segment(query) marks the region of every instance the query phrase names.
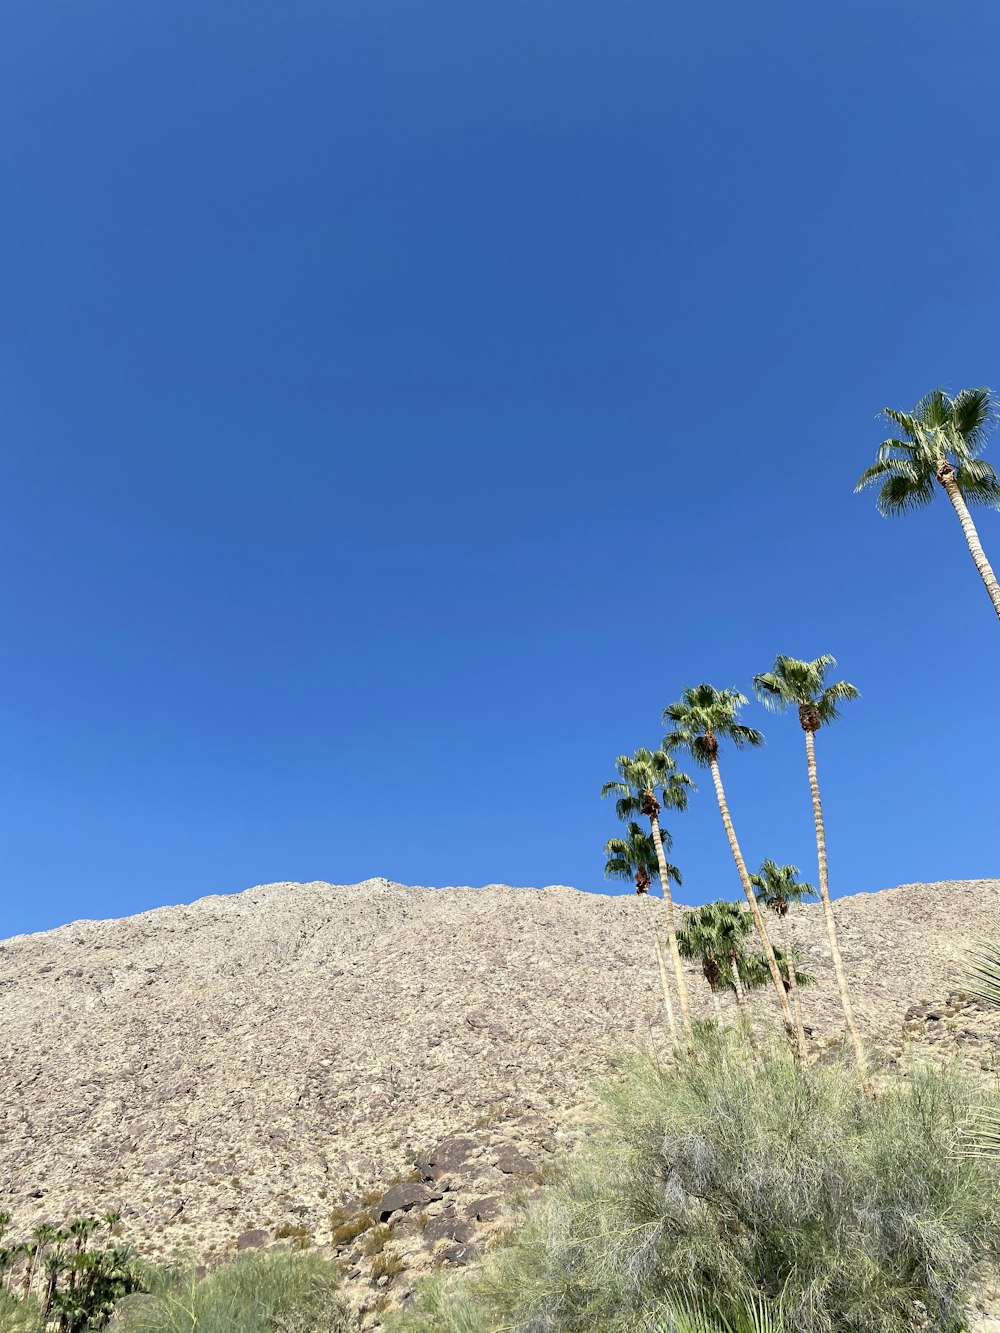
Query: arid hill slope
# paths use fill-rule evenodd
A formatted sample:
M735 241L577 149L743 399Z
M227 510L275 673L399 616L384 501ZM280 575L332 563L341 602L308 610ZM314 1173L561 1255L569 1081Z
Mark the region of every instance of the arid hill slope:
M472 1135L481 1168L477 1189L497 1188L566 1139L589 1084L625 1049L664 1043L650 923L662 919L659 901L585 894L569 888L414 888L375 879L356 885L276 884L109 922L85 922L0 943L0 1208L11 1210L22 1227L79 1210L124 1209L128 1237L161 1250L184 1246L200 1254L225 1250L249 1227L301 1226L320 1240L337 1199L412 1168L414 1156L454 1134ZM1000 880L909 886L840 900L837 915L863 1027L882 1046L899 1041L905 1010L922 998L937 1002L961 981L963 951L1000 922ZM837 1030L837 1013L820 909L807 906L792 917L792 935L820 984L808 994L808 1015L821 1037ZM691 972L692 996L707 1015L705 984Z

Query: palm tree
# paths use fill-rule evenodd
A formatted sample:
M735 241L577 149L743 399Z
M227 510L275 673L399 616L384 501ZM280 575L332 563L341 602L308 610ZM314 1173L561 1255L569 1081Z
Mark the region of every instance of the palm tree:
M39 1248L38 1241L32 1240L22 1245L21 1250L25 1260L25 1266L22 1278L22 1299L27 1300L30 1295L30 1290L33 1277L35 1264Z
M766 958L787 1033L793 1035L794 1027L789 1004L767 929L755 896L748 872L734 829L719 768L718 757L720 739L730 740L737 749L762 746L763 738L760 732L737 722L738 711L748 700L735 689L718 690L704 683L684 691L682 699L663 710L663 720L673 724L673 730L663 740L664 751L685 749L697 763L710 768L723 823L754 925Z
M651 834L645 833L639 825L630 821L627 826L628 838L610 838L603 847L606 856L605 877L629 880L634 879L638 896L647 894L653 877L660 874L657 851ZM677 1030L666 967L660 942L654 926L652 933L672 1044L677 1045ZM679 886L682 881L678 868L665 861L668 877ZM669 851L673 840L666 830L661 830L661 843Z
M608 859L605 868L605 877L611 879L634 880L637 894L642 895L648 892L653 877L660 875L657 851L651 834L646 834L636 822L629 822L627 826L628 838L611 838L605 843L604 852ZM669 879L679 887L682 883L681 873L677 867L668 862L664 862ZM661 839L664 850L669 851L672 846L672 838L668 831L661 828Z
M677 938L682 956L700 962L703 974L712 994L717 1022L722 1023L717 997L720 990L732 988L741 1012L746 1008L746 997L742 981L744 948L746 937L753 928L751 919L740 904L719 900L685 912Z
M39 1260L48 1246L55 1240L58 1234L55 1228L47 1224L40 1224L33 1228L32 1232L33 1246L30 1269L26 1279L25 1295L29 1292Z
M677 943L673 901L670 889L670 871L666 861L659 815L662 806L680 811L686 808L689 792L693 787L692 779L678 770L673 759L662 750L651 751L640 747L632 757L622 755L615 761L619 779L603 784L601 796L617 795L616 814L627 823L636 813L648 817L666 913L668 944L673 965L686 1041L689 1046L694 1041L686 979Z
M48 1252L43 1265L46 1275L46 1286L43 1299L42 1312L43 1318L48 1316L53 1307L59 1278L66 1266L68 1256L62 1251L57 1250Z
M854 491L880 484L876 502L880 513L890 517L932 502L935 480L945 490L959 520L971 555L996 612L1000 618L1000 585L985 555L968 508L969 503L1000 507L1000 482L991 466L979 457L997 417L997 403L989 388L962 389L953 399L940 389L933 389L908 413L885 408L881 415L899 427L903 438L889 438L880 445L875 463L862 474Z
M836 921L830 897L825 825L816 764L815 735L821 726L837 720L841 703L860 697L856 687L844 680L826 685L827 672L837 663L831 655L827 654L811 661L803 661L782 655L777 656L771 671L755 675L754 686L758 698L772 711L781 712L792 706L796 707L805 739L808 781L812 800L817 851L819 890L838 991L846 1025L860 1070L864 1071L868 1065L856 1023L837 935Z
M765 858L758 872L750 876L759 904L775 913L782 927L782 943L786 956L790 947L788 937L787 916L790 905L816 896L812 885L798 882L799 869L793 865L778 866L771 858ZM806 1038L798 990L796 970L785 967L782 971L787 981L790 1000L795 1020L800 1055L804 1057L807 1052ZM776 949L776 957L782 951Z
M802 956L794 949L786 950L776 946L775 953L786 989L790 994L793 987L807 987L815 984L815 977L797 969ZM767 986L770 982L769 970L762 953L746 954L742 960L741 977L747 990L754 990Z

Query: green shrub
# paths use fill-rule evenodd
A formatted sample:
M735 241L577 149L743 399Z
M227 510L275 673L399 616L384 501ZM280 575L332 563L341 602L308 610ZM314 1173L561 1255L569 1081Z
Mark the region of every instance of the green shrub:
M120 1333L346 1333L355 1326L336 1292L337 1280L335 1267L318 1256L300 1253L274 1252L261 1254L245 1254L199 1281L192 1272L163 1272L152 1281L150 1294L123 1301L116 1326Z
M802 1069L780 1047L768 1048L756 1064L736 1034L701 1041L697 1061L684 1060L676 1071L637 1061L603 1095L603 1112L586 1147L566 1164L563 1176L531 1207L510 1244L487 1257L478 1278L456 1285L435 1284L393 1328L418 1333L590 1333L629 1333L689 1329L707 1313L714 1329L745 1325L748 1307L795 1333L910 1333L915 1326L950 1333L965 1329L964 1307L977 1272L1000 1257L1000 1165L956 1151L961 1125L984 1095L952 1073L927 1069L884 1089L873 1102L850 1064Z
M39 1307L34 1300L24 1301L0 1288L0 1333L43 1333L44 1326Z

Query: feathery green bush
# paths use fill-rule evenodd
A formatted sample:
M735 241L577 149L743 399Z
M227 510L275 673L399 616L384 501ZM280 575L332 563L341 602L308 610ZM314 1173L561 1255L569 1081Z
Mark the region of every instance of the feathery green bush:
M480 1275L458 1286L437 1285L392 1327L404 1333L636 1333L745 1326L749 1310L756 1310L761 1326L803 1333L910 1333L914 1326L949 1333L966 1329L965 1306L978 1270L1000 1258L1000 1165L956 1151L960 1130L984 1095L953 1073L927 1069L867 1096L861 1074L848 1062L803 1068L779 1045L766 1048L755 1062L738 1032L701 1037L696 1060L683 1059L677 1069L639 1060L603 1092L603 1114L585 1148L566 1163L563 1177L529 1208L511 1244L487 1257Z
M132 1297L121 1305L115 1327L122 1333L346 1333L355 1326L336 1291L338 1284L335 1266L317 1255L300 1252L273 1252L258 1254L247 1253L198 1281L192 1271L168 1271L153 1276L148 1294Z
M0 1288L0 1333L44 1333L44 1324L39 1307L34 1300L23 1300Z

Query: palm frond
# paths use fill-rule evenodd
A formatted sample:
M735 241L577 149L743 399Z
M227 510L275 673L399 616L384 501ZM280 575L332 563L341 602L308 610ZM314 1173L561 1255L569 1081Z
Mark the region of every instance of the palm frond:
M919 443L924 433L919 411L919 403L915 413L908 413L889 408L883 408L878 415L883 418L892 422L900 427L909 442Z
M967 503L984 505L996 508L1000 507L1000 482L993 468L982 459L970 458L961 462L956 469L956 480L960 490Z
M913 511L931 502L934 497L934 475L929 469L925 476L908 475L902 473L889 477L882 486L876 498L876 506L882 517L889 517Z
M988 387L962 389L951 402L951 420L955 430L965 441L969 455L973 456L982 450L997 419L997 404L992 392Z
M970 955L968 967L970 982L970 993L983 1004L992 1008L1000 1008L1000 943L990 942L981 945Z

